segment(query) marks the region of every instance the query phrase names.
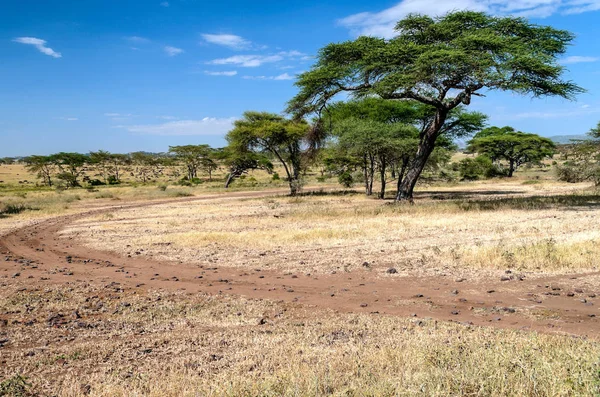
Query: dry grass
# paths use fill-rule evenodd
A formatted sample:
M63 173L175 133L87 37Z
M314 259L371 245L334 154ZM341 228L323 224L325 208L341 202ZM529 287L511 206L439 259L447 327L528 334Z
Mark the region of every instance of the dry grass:
M76 396L84 394L95 396L196 396L273 396L336 395L353 396L438 395L555 396L592 395L599 392L598 362L600 345L596 342L578 338L482 328L425 320L413 320L373 315L340 314L292 305L215 296L121 290L118 286L75 283L68 286L18 292L19 284L0 291L0 311L9 324L0 329L8 344L1 350L0 379L9 379L18 373L28 377L28 391L45 395Z
M109 220L102 217L83 220L64 231L66 235L78 237L94 248L101 249L108 247L122 255L143 249L144 254L161 259L201 263L208 261L243 267L258 266L281 269L287 271L326 272L342 269L351 270L366 261L380 267L393 266L406 275L472 271L482 276L487 273L479 271L512 269L541 273L590 271L597 266L596 259L600 253L600 231L597 227L597 218L600 214L600 197L592 193L566 193L567 185L546 185L534 187L516 182L502 188L513 195L499 197L496 185L475 184L468 192L447 188L442 192L429 193L433 198L421 200L417 206L397 206L366 198L359 194L347 195L323 195L295 198L279 197L230 201L226 199L163 205L114 212Z

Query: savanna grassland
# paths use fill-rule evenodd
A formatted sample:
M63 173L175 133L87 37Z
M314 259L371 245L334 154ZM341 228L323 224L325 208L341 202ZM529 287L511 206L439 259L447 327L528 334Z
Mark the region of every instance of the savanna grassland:
M517 178L465 183L421 185L413 207L367 198L358 190L342 190L332 184L310 181L303 196L291 197L266 175L255 174L255 186L239 186L232 194L208 183L195 187L145 185L57 191L13 186L2 191L2 203L23 204L23 210L2 215L0 277L0 395L188 396L302 396L306 395L381 396L410 395L587 396L600 394L600 351L596 294L600 294L598 255L600 196L589 184L561 184L546 173L533 170Z

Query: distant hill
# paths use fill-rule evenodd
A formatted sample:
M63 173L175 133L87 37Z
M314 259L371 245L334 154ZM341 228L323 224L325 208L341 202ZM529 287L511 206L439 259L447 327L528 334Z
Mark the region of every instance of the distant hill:
M549 139L550 139L557 144L566 144L573 143L570 141L575 140L583 140L590 139L589 135L581 134L579 135L560 135L549 137Z

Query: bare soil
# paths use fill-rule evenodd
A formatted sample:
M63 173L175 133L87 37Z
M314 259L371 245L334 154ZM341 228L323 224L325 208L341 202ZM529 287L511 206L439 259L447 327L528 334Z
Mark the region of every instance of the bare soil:
M322 308L345 312L430 318L486 326L586 336L596 339L600 334L598 305L596 296L600 294L586 283L586 279L599 276L600 272L557 275L531 278L519 274L507 273L500 279L457 279L454 275L418 277L386 273L389 269L372 267L366 262L359 271L326 274L288 273L258 268L229 267L212 263L192 264L147 259L141 255L125 257L109 252L95 250L84 246L74 239L59 236L61 231L78 220L124 208L141 208L158 204L155 201L130 206L110 207L44 220L13 231L0 238L0 282L6 285L15 277L27 288L37 288L52 284L64 284L67 280L94 283L116 283L129 289L177 291L223 295L297 303L306 307ZM241 199L273 195L273 191L229 194L228 199ZM171 200L177 202L215 199L215 196Z

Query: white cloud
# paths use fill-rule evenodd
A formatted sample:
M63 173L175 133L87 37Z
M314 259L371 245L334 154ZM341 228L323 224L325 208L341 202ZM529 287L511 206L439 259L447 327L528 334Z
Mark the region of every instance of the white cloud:
M124 38L126 40L133 43L142 44L148 43L151 41L148 39L143 37L137 36L129 36Z
M566 65L567 64L588 63L595 62L599 60L600 60L600 58L596 57L584 56L570 56L561 60L561 63Z
M114 113L104 113L104 116L109 117L128 117L132 116L132 114L128 114Z
M412 13L419 13L434 16L438 16L455 10L466 10L481 11L499 15L509 14L519 16L545 18L557 13L562 14L572 14L600 10L600 0L402 0L396 5L378 12L364 12L348 16L338 21L340 25L349 28L353 34L375 36L390 38L394 36L394 27L397 21Z
M184 120L167 122L162 124L139 125L125 126L118 126L130 132L138 134L161 135L171 136L180 135L224 135L233 128L233 123L237 118L211 118L207 117L200 120Z
M164 1L159 4L163 7L169 7L170 5L170 3L166 1Z
M23 44L32 45L36 48L42 53L49 56L56 58L60 58L62 57L61 53L57 52L50 48L46 46L46 41L42 39L31 37L18 37L12 41Z
M56 119L67 121L78 121L78 118L74 117L57 117Z
M274 80L278 81L289 80L293 80L295 76L292 76L287 73L283 73L283 74L275 76L243 76L244 79L257 80Z
M213 44L224 46L233 49L237 50L250 48L252 43L248 40L245 39L240 36L231 34L201 34L202 38L207 42Z
M206 71L204 72L206 75L215 76L234 76L238 74L238 72L236 71Z
M180 54L184 52L184 50L182 49L170 46L165 46L164 49L168 56L172 57Z
M588 105L573 109L567 110L559 110L543 112L530 112L518 113L511 117L508 117L508 119L552 119L563 118L576 117L600 113L600 108L595 108Z
M217 59L211 61L207 64L218 65L238 65L244 67L258 67L266 63L278 62L284 59L284 57L280 55L238 55L227 58Z

